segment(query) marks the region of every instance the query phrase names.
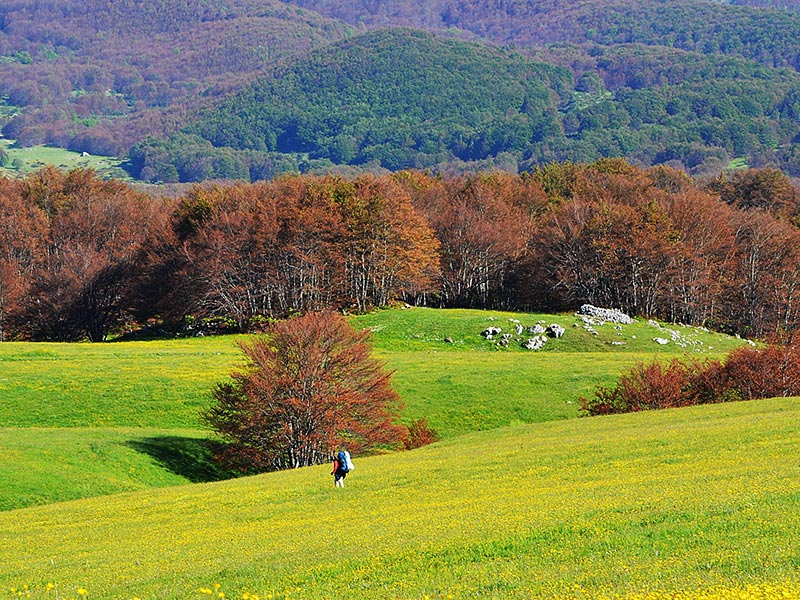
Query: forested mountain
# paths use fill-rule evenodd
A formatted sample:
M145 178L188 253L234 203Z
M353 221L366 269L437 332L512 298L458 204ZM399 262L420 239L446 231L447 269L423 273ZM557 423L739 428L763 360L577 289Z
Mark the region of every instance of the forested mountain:
M797 0L718 0L724 3L747 6L772 8L776 8L790 10L800 10L800 2Z
M263 69L281 57L342 38L348 31L348 26L273 0L184 0L175 3L169 0L56 0L45 2L30 0L6 0L0 4L0 97L7 106L4 134L27 146L45 142L91 153L123 155L132 144L147 135L162 135L175 130L186 121L186 115L253 80Z
M181 2L124 0L10 0L0 5L0 120L5 119L3 134L24 146L45 142L76 150L130 157L131 173L148 181L197 181L211 178L264 179L285 171L378 170L416 167L451 172L492 168L521 170L553 160L591 161L606 156L624 156L642 165L668 162L691 173L717 173L735 156L754 166L772 166L800 176L800 14L797 2L758 0L715 2L703 0L402 0L297 0L289 4L271 0L185 0Z
M429 167L458 158L464 160L485 159L506 151L526 152L561 134L556 99L572 88L570 71L530 60L519 54L495 49L488 46L438 38L417 30L394 29L373 32L313 51L307 57L287 64L212 110L188 130L211 142L214 146L323 159L328 164L374 164L392 170L414 167ZM156 145L142 145L133 150L134 165L154 168L163 160ZM192 170L179 156L175 166L182 180ZM186 139L176 146L181 154L186 152ZM216 172L217 176L234 176L240 173Z
M520 169L552 161L591 161L606 156L630 156L645 164L674 161L691 170L721 170L734 155L764 162L780 160L789 170L800 169L800 160L794 155L779 156L775 148L800 134L800 74L790 69L771 69L746 59L695 53L672 48L631 45L596 48L591 53L577 47L558 47L541 51L537 62L517 52L426 34L418 30L382 29L314 50L305 57L289 63L224 102L170 141L139 144L131 153L136 172L144 178L163 181L204 179L208 177L261 178L265 162L272 161L272 172L344 165L384 169L426 168L447 171L469 164ZM286 163L274 165L279 155Z
M437 30L446 29L468 32L493 42L524 47L563 42L609 44L641 43L650 45L669 46L706 53L730 54L753 59L771 66L798 67L800 14L784 10L765 10L701 0L646 0L638 2L627 0L588 1L584 0L410 0L403 2L372 0L356 0L352 2L338 2L334 0L293 0L293 3L354 24L371 28L399 25Z

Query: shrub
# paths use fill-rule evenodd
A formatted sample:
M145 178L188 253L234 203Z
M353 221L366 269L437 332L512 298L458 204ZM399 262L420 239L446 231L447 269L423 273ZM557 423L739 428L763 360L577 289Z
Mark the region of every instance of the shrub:
M654 409L680 407L697 403L697 395L694 383L703 367L697 362L687 363L675 359L666 365L655 361L649 364L640 363L634 366L629 373L623 374L614 388L601 387L596 391L594 399L580 398L581 410L591 415L620 413Z
M745 400L774 397L784 397L800 395L800 343L794 342L784 345L772 345L762 348L744 347L734 351L730 354L725 364L726 383L729 388L735 391L740 399Z
M592 398L580 397L581 412L585 415L600 415L719 402L800 395L800 341L786 344L772 344L762 348L744 347L732 352L724 363L713 361L688 363L675 359L666 365L656 362L648 364L640 363L624 374L613 388L599 387Z
M439 434L434 430L429 427L427 420L425 417L419 419L413 420L407 430L403 445L406 450L415 449L435 442L440 439Z

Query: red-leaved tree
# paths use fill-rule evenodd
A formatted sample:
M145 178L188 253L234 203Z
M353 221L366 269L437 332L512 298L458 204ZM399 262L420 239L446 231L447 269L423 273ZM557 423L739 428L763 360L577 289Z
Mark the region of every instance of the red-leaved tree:
M391 373L384 370L382 364L370 356L369 332L354 330L343 316L329 312L315 312L271 324L264 336L240 345L247 358L246 369L231 374L231 380L217 385L213 392L214 401L204 418L226 443L218 458L228 466L246 472L303 467L328 461L337 448L344 446L353 453L401 446L406 433L405 428L394 423L401 407L399 397L389 384Z

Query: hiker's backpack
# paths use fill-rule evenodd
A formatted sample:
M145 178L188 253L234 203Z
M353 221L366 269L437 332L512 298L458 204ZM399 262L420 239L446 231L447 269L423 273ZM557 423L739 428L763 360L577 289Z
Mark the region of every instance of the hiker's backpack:
M337 459L340 471L346 472L350 470L349 464L350 462L348 453L344 451L339 451L337 455Z
M354 466L349 452L348 451L344 451L344 457L345 461L346 469L348 472L354 469Z

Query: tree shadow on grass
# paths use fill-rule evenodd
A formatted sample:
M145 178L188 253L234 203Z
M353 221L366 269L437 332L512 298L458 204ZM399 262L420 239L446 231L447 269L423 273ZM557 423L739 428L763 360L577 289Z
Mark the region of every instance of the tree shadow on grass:
M214 460L214 454L220 449L221 444L212 440L174 436L159 436L126 441L126 445L141 453L148 455L166 469L195 483L201 483L225 480L241 476L241 473L224 468Z

